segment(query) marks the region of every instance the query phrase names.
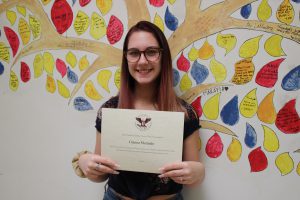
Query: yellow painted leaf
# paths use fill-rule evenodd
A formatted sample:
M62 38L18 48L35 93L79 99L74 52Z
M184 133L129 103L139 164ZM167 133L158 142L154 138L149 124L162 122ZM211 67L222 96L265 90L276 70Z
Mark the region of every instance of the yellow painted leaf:
M220 93L218 93L206 101L204 105L203 106L203 113L207 119L209 119L214 120L218 118L219 114L219 109L220 97Z
M52 76L47 75L46 88L46 90L50 93L54 93L56 90L56 86L55 81Z
M78 11L78 12L75 18L74 23L74 27L75 31L79 37L81 35L84 33L85 33L89 26L89 16L85 13L82 11Z
M274 95L274 91L272 91L262 100L258 108L257 115L260 120L265 123L272 124L275 122L276 118L276 111L275 106L273 102Z
M17 5L16 7L18 12L25 17L26 15L26 8L22 6Z
M276 161L275 159L275 163L277 167L283 176L289 174L294 168L294 162L292 158L290 156L288 152L284 152L286 153L283 153L277 156Z
M86 70L85 69L89 66L89 62L86 55L82 57L79 61L79 67L80 71Z
M232 138L232 140L227 150L227 155L229 159L231 162L235 162L239 160L241 156L242 152L242 146L240 142L240 141L235 138Z
M70 96L70 92L69 90L61 81L57 80L58 91L61 96L65 98L69 98Z
M284 0L280 5L277 10L276 15L276 16L278 20L279 21L286 24L291 24L293 22L295 13L294 10L293 6L291 5L290 0Z
M16 12L14 11L6 10L6 16L11 25L14 25L17 18Z
M6 62L7 63L9 63L10 59L10 56L9 47L8 47L2 42L0 42L0 59Z
M224 65L216 60L215 58L212 58L209 65L211 71L217 83L219 83L225 80L227 75L227 71Z
M10 73L9 86L12 91L17 91L19 85L19 81L17 76L11 69Z
M90 80L86 82L85 87L85 94L90 98L97 101L101 100L103 97L99 94L94 85L92 81Z
M197 49L193 46L190 50L188 54L188 57L190 61L195 61L198 57L198 49Z
M98 84L102 86L108 93L110 92L109 85L109 81L112 75L112 72L109 70L101 70L98 74L97 78Z
M47 52L46 51L43 55L44 63L44 68L47 73L47 74L52 76L53 74L53 72L55 64L54 59L51 53Z
M192 82L187 73L185 74L184 74L180 82L180 88L182 92L186 91L191 88L192 84Z
M231 81L236 84L238 85L242 85L247 83L250 82L253 77L254 73L255 66L254 65L251 58L247 58L237 62L235 65L235 73Z
M297 166L297 167L296 171L299 176L300 176L300 161Z
M286 55L284 51L282 49L281 42L283 38L279 35L273 35L267 39L264 46L266 52L270 55L274 57L286 56L284 55Z
M175 0L169 0L167 1L171 4L173 4L177 1Z
M164 31L164 23L161 17L156 13L154 19L154 24L159 27L162 31L163 33Z
M50 3L52 1L50 0L41 0L41 2L42 2L44 6Z
M264 132L264 141L263 145L266 151L271 152L276 152L279 148L279 141L277 136L275 132L270 128L264 125L262 125Z
M72 68L76 68L75 67L77 63L77 59L75 55L70 51L69 51L66 56L66 61Z
M199 50L198 53L198 57L201 59L206 60L211 58L214 54L214 50L213 46L209 44L207 40L206 40L203 45Z
M241 100L240 107L239 106L240 112L244 117L249 118L253 117L256 113L257 112L258 104L256 93L257 88L256 90L256 88L252 90Z
M218 34L217 37L217 43L219 47L220 45L220 47L225 49L226 51L225 55L226 55L232 50L235 48L237 40L235 36L232 34Z
M91 21L90 34L93 38L98 40L104 36L106 35L106 24L104 18L103 18L95 12L93 12L91 17Z
M29 25L32 32L34 38L38 38L40 36L41 32L41 25L38 19L37 20L34 16L30 15L29 18Z
M21 39L23 43L23 45L26 45L30 40L31 33L30 30L28 23L22 18L20 18L18 28Z
M96 4L98 9L99 9L103 16L104 15L105 15L111 10L112 6L112 0L96 0Z
M43 56L41 54L37 54L34 59L33 63L34 73L34 77L37 78L41 76L43 72L44 68L44 63Z
M244 42L241 46L239 50L239 54L241 58L250 58L254 57L257 53L259 48L259 42L262 36L262 35L255 37L248 40Z
M271 17L272 13L272 9L268 2L268 0L262 0L259 6L257 11L257 15L258 19L260 19L262 21L266 21Z
M120 82L121 72L120 68L118 68L115 73L114 77L114 81L117 88L120 89Z

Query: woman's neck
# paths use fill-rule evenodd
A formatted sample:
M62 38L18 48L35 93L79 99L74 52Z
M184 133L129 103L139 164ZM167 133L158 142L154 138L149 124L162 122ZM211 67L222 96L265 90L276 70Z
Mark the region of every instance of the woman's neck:
M144 85L142 86L138 85L135 87L134 96L134 108L136 109L140 109L155 110L155 103L156 91L157 91L155 86L153 85Z

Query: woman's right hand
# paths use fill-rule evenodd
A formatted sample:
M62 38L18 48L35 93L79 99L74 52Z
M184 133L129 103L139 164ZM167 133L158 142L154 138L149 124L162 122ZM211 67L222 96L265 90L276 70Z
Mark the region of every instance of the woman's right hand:
M89 154L84 154L80 156L79 161L79 166L80 168L83 172L85 176L91 180L96 181L103 181L107 179L107 175L110 174L119 174L118 170L119 166L114 161L109 158L98 155L99 154L87 153Z

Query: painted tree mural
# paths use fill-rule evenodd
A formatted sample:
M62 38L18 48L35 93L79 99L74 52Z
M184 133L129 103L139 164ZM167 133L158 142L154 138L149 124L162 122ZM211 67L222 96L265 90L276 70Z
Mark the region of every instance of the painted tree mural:
M297 108L299 104L300 72L299 61L291 64L290 59L295 60L298 53L289 53L286 43L299 47L300 43L300 1L296 0L261 1L251 0L235 0L215 1L193 0L186 1L172 0L123 1L111 0L71 0L26 0L20 1L14 0L2 1L0 8L1 17L0 30L0 79L8 78L7 86L15 93L25 85L38 79L44 79L46 91L52 94L58 94L77 110L82 111L97 109L101 103L116 93L119 87L122 42L128 28L140 20L148 20L159 26L168 38L174 63L174 86L179 95L194 106L200 117L200 125L211 134L207 142L199 141L199 150L203 150L211 160L225 155L232 162L248 162L250 172L261 172L268 168L273 168L282 175L293 174L300 174L300 161L299 157L300 149L300 120ZM299 147L291 150L280 144L288 137L293 137ZM248 161L240 161L241 154L247 154ZM277 158L273 161L268 159L271 154ZM229 137L231 141L226 143Z

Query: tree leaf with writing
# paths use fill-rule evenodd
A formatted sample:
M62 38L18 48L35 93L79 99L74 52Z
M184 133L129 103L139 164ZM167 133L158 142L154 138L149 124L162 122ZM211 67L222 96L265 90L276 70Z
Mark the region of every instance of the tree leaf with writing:
M70 6L66 0L55 0L55 1L51 9L51 18L53 23L56 28L56 29L59 34L63 34L71 25L73 20L73 12Z

